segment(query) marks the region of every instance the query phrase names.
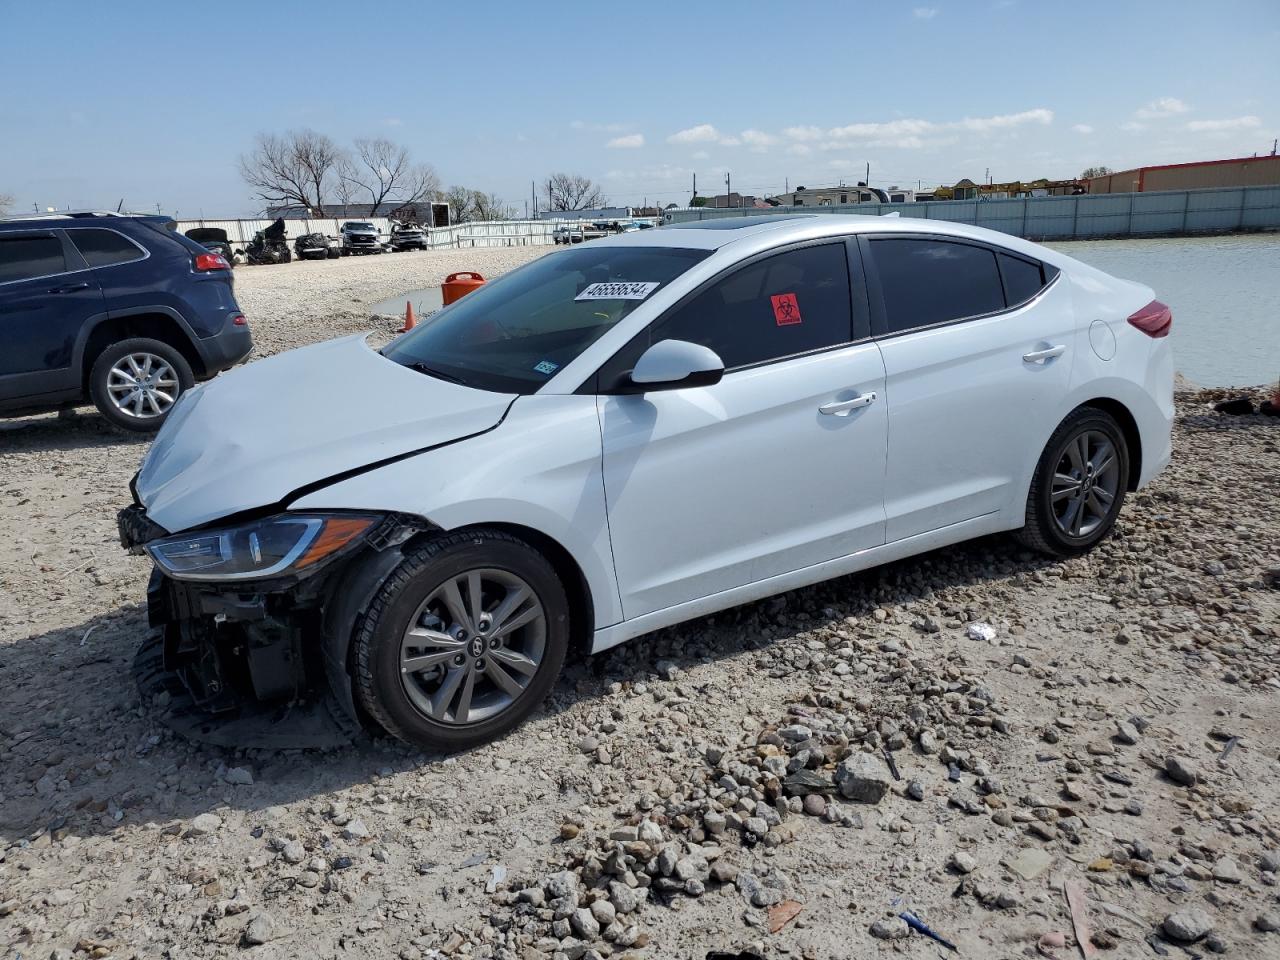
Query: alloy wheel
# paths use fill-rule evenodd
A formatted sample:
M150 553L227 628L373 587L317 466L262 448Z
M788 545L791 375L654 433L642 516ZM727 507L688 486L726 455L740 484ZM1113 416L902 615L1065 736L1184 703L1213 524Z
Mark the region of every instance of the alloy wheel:
M125 355L110 368L107 379L107 392L114 406L126 416L137 419L149 419L164 415L173 405L179 393L179 382L176 372L163 357L148 352L136 352Z
M1106 522L1116 502L1120 480L1120 464L1115 444L1104 432L1086 429L1069 439L1055 468L1051 492L1051 504L1055 523L1061 532L1072 538L1086 538Z
M431 592L412 617L401 641L400 673L405 692L416 709L437 722L453 725L474 724L491 718L510 708L524 693L542 663L547 641L547 619L541 603L531 587L520 577L506 570L472 569L451 577Z

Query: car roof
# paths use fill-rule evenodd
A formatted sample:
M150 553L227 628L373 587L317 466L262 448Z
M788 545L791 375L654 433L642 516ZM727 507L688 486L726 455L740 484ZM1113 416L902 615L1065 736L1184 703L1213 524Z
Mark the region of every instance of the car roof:
M166 224L173 220L169 216L149 214L127 214L110 211L65 211L54 213L0 216L0 228L49 229L105 223L116 224L126 220L155 222Z

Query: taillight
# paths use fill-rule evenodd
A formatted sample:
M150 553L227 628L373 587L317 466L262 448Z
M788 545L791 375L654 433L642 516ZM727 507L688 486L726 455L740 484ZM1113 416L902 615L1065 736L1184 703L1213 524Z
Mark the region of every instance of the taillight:
M203 253L195 256L194 263L194 269L199 272L221 270L230 270L230 264L222 255L215 253Z
M248 325L247 319L243 314L239 314L232 317L232 325L243 327Z
M1167 336L1170 332L1172 321L1172 316L1170 308L1159 301L1154 300L1128 317L1129 323L1150 337L1159 338Z

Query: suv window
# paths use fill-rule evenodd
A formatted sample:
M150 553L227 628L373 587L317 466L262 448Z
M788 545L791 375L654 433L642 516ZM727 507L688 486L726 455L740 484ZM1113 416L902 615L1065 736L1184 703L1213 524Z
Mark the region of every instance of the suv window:
M1013 306L1021 304L1035 296L1057 272L1053 267L1042 270L1042 265L1037 262L1025 260L1017 256L1001 253L998 257L1007 304Z
M56 236L14 237L0 236L0 283L54 275L65 272L66 266L62 243Z
M882 292L888 329L891 333L999 311L1005 309L1005 299L995 255L992 250L963 243L922 237L914 238L871 239L871 246Z
M640 348L664 339L677 339L705 345L718 353L728 370L849 342L853 339L849 276L845 244L838 242L800 248L780 253L741 267L668 313L651 326L649 341ZM629 358L633 366L639 355Z
M138 246L120 234L112 230L82 228L68 231L68 235L87 263L92 267L104 267L143 259L147 255Z

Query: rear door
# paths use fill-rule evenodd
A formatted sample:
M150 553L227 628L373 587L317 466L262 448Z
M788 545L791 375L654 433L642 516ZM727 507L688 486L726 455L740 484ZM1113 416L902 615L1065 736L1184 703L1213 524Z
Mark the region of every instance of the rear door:
M38 396L76 388L80 383L80 371L72 369L75 343L79 332L90 319L103 314L105 305L97 280L61 230L33 230L0 233L0 400Z
M1057 269L991 245L950 237L894 233L860 240L867 258L874 330L884 358L889 415L889 437L885 479L887 538L889 543L1024 503L1032 469L1055 425L1059 401L1068 392L1076 325L1069 289L1055 282Z
M883 363L869 333L864 289L858 269L851 284L844 240L803 246L753 259L715 279L657 320L601 371L602 396L598 399L603 445L605 490L616 572L625 616L629 619L843 556L884 543L883 483L886 428ZM709 346L726 362L725 377L714 386L610 396L609 392L649 344L665 339L685 340Z

